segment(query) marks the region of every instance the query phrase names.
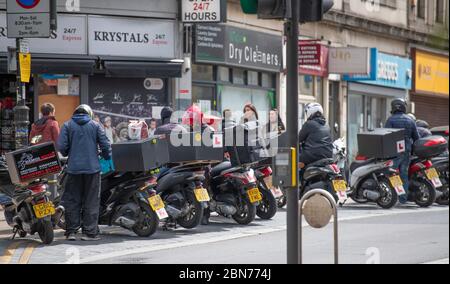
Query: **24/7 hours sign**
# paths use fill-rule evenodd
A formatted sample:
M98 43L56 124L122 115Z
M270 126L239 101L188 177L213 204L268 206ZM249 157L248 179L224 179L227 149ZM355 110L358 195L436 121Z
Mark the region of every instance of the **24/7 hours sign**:
M222 0L182 0L182 22L189 23L216 23L224 21L226 12L226 1Z

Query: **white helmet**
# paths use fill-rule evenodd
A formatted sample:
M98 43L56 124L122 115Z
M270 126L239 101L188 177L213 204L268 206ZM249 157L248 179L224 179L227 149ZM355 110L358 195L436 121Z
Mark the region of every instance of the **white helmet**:
M321 113L323 116L324 111L322 105L318 103L309 103L311 104L307 104L305 108L306 115L306 119L308 120L314 115L317 113Z

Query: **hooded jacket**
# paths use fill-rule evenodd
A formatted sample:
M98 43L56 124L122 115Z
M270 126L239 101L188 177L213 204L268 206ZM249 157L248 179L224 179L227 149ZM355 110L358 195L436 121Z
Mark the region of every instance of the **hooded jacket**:
M38 140L36 144L40 144L48 142L53 142L56 144L58 140L60 134L60 130L59 125L54 116L44 116L33 124L30 134L30 142L33 142L33 138L40 136L42 137Z
M183 133L188 132L182 126L176 123L171 122L171 119L173 112L172 108L166 107L161 111L161 115L162 125L157 128L154 135L170 135L172 132L177 133Z
M387 121L385 126L386 128L401 129L405 129L405 134L406 148L409 152L412 150L414 142L420 138L416 123L409 116L402 112L397 111Z
M333 146L331 136L331 131L329 126L327 125L326 120L323 116L319 115L315 115L309 120L304 124L299 134L300 152L300 156L306 156L306 159L299 159L303 162L306 162L306 164L312 163L324 159L333 158Z
M83 174L95 174L101 171L98 155L98 149L100 148L102 157L106 160L111 160L111 145L105 134L103 127L99 124L91 119L87 114L77 114L72 117L72 119L64 124L58 142L58 149L64 157L68 156L68 165L67 172L74 175Z

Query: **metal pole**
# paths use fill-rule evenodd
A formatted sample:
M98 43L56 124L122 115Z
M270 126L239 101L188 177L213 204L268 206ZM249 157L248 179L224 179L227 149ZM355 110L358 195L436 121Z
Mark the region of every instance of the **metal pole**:
M287 127L288 131L289 147L297 149L296 153L298 153L298 47L299 25L299 0L291 0L292 17L285 25L285 30L287 41L287 103ZM287 189L287 198L288 202L287 207L287 264L298 264L299 245L298 241L299 231L298 225L299 211L299 189L298 184ZM298 175L298 155L293 159L295 172L293 174Z

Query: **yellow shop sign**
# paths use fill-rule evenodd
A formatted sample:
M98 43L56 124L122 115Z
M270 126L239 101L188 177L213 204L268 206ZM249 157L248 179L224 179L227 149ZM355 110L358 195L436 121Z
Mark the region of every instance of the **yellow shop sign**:
M416 50L414 58L415 64L415 92L420 93L444 95L449 95L449 58L444 56L432 54L433 53L424 52Z

